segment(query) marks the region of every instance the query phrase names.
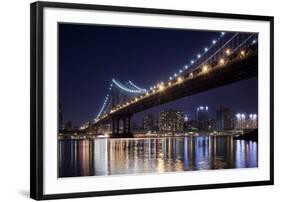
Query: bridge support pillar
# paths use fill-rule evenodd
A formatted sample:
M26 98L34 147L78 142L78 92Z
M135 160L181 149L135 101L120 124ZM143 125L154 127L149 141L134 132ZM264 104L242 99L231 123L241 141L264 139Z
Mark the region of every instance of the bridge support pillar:
M112 135L119 134L119 119L115 117L113 117L111 121L111 131Z
M131 132L131 116L125 116L123 119L123 124L124 122L123 126L124 124L124 135L127 136L131 136L132 135Z
M127 116L117 117L113 117L111 120L111 137L133 137L133 136L131 132L131 116L129 115L125 115ZM121 132L120 129L120 119L123 123L123 129Z
M116 118L116 134L119 135L120 129L120 119L118 118Z
M113 135L115 130L114 125L115 127L114 120L113 118L111 121L111 134Z

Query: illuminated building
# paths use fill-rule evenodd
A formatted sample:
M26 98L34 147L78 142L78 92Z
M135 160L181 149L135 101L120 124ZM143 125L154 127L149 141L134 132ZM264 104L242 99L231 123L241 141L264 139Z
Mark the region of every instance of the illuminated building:
M209 126L208 121L208 115L209 117L208 109L209 111L208 106L201 106L197 107L196 117L197 121L198 129L202 131L208 131L208 124Z
M160 112L159 119L159 128L160 132L183 132L184 126L184 115L183 111L179 110L173 110L169 109L171 110L163 110Z
M229 130L232 129L232 122L231 113L229 108L226 108L222 106L216 111L216 129L219 131Z
M189 120L187 115L185 115L184 118L184 122L188 122L188 120Z
M216 121L213 117L212 119L208 120L208 131L212 131L216 130Z
M153 128L154 123L154 119L152 114L148 114L144 116L143 121L143 127L145 131L151 131Z
M186 132L190 131L194 131L195 130L196 132L197 128L197 121L195 120L190 119L186 122L184 122L184 129Z
M254 129L258 128L258 118L257 114L251 113L252 114L238 113L235 115L234 128L237 129Z
M248 117L246 127L250 129L254 129L258 128L258 118L257 114L249 114Z

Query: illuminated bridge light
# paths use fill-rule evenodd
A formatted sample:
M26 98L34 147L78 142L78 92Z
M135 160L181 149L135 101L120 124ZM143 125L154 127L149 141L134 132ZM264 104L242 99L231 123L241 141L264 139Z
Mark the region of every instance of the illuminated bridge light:
M212 44L216 44L216 42L218 41L214 40L213 39Z
M206 48L205 46L204 51L207 52L208 50L207 46Z
M226 51L225 51L227 55L230 55L230 49L226 49Z
M252 44L255 44L256 42L255 38L252 42Z
M208 69L208 66L206 65L204 65L203 68L202 68L204 73L207 73Z
M224 65L225 63L224 59L220 59L219 62L221 65Z
M198 53L197 58L200 58L202 56L199 54Z
M193 73L191 73L188 75L192 78L193 77Z
M239 52L241 53L240 54L243 56L245 56L245 51L243 50Z
M172 80L174 78L170 77L169 76L169 80Z
M183 79L181 78L183 77L178 77L177 81L180 83L180 81L181 83Z
M179 73L182 73L182 70L180 68Z
M191 62L192 65L194 62L194 60L189 61Z
M187 69L188 69L188 65L185 65L184 68Z
M165 87L163 86L165 85L160 85L159 90L162 91L163 91Z
M225 32L221 32L222 37L224 34L225 36Z
M174 77L177 77L177 74L175 72Z
M173 84L170 82L167 84L170 86Z
M141 92L146 92L147 90L143 88L141 88L136 85L131 81L129 81L129 84L133 87Z

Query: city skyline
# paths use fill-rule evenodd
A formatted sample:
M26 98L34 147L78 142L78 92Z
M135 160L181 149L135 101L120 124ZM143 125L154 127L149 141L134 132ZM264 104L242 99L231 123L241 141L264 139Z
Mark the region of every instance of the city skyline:
M124 80L131 79L143 87L148 88L152 83L148 82L147 76L148 72L151 77L159 78L159 81L163 80L175 70L182 66L192 57L191 53L196 52L213 38L220 34L220 32L183 30L174 30L139 28L117 27L104 26L72 25L60 24L60 43L60 58L59 62L60 66L60 88L59 99L64 107L64 121L73 121L73 125L79 125L83 123L94 119L102 103L104 97L107 92L99 89L107 89L111 78L118 78ZM163 108L180 108L194 117L193 109L195 105L209 105L213 116L215 112L214 106L218 103L218 98L220 98L221 105L230 107L239 111L251 111L257 114L257 78L255 78L236 83L184 98L180 99L176 101L147 110L152 113ZM147 111L144 111L134 116L132 119L141 120L137 118ZM125 46L120 45L123 41L127 41ZM122 65L122 72L116 72ZM128 57L126 59L121 55L125 53ZM105 54L99 54L99 58L94 56L101 52ZM103 68L107 68L107 71L102 71ZM119 45L116 51L115 45ZM92 70L96 72L91 75ZM92 81L94 77L96 81ZM163 57L165 55L170 57ZM222 93L224 97L220 96Z
M161 131L160 127L161 123L161 113L166 112L173 111L182 115L182 122L196 122L199 131L203 131L206 130L206 125L210 125L210 122L214 121L214 126L212 126L211 130L216 130L221 131L234 129L239 127L235 126L238 118L240 122L240 129L241 128L247 128L245 120L254 119L258 120L258 116L257 112L249 111L246 112L241 110L234 110L226 106L221 105L215 109L215 117L211 116L210 115L209 111L211 111L209 105L200 105L195 108L196 113L195 117L190 116L181 109L174 109L170 108L162 109L156 113L149 113L151 112L142 113L142 116L139 117L140 121L135 123L135 120L132 120L132 124L134 124L135 129L141 129L146 130L145 124L149 124L153 128L157 124L158 129L154 131ZM64 122L60 122L60 128L67 128L77 130L81 127L89 122L85 122L81 125L76 125L71 122L73 121L68 121ZM204 120L202 121L208 121L205 123L203 123L203 127L197 122L200 118L197 113L201 111L201 109L206 110L207 114L202 116ZM61 104L60 105L60 110L59 115L61 121L63 118ZM148 122L153 121L150 123L145 123L148 116L149 118ZM259 122L256 122L254 128L257 128ZM243 121L244 118L244 123Z

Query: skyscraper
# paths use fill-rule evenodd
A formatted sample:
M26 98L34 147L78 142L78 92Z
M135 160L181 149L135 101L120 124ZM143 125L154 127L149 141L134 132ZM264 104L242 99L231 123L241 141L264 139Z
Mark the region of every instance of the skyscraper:
M208 109L209 111L208 106L200 106L198 107L197 108L196 117L198 129L202 131L207 131L208 129L208 113L209 115L208 111Z
M235 115L234 128L237 129L254 129L258 128L258 118L257 114L252 114L238 113Z
M216 111L216 127L218 131L222 131L231 129L232 127L231 121L232 123L231 117L231 113L229 108L226 108L222 106Z
M143 127L145 131L151 131L153 129L154 123L154 119L152 114L148 114L144 116L143 121Z
M183 111L179 110L173 110L169 109L171 110L163 110L160 112L159 119L159 128L160 132L183 132L184 124L184 115Z
M251 129L255 129L258 128L258 118L257 114L250 114L248 115L247 126L246 124L247 128Z

